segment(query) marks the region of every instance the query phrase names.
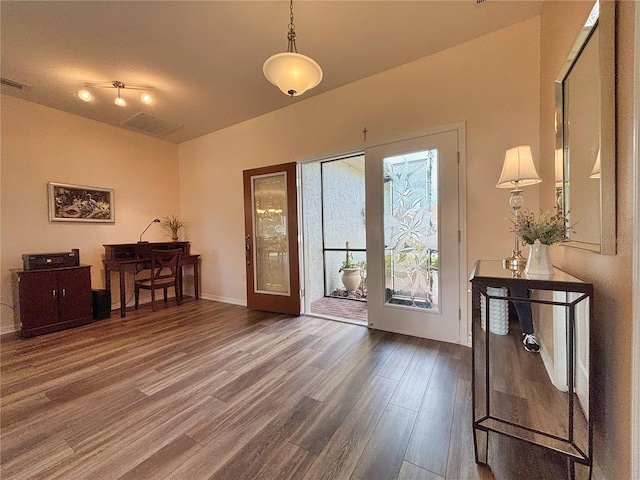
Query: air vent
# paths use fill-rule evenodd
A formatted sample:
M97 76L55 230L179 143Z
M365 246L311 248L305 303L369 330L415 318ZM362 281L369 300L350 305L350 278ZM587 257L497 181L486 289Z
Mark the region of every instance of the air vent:
M182 125L141 112L122 123L121 126L137 132L158 137L166 135L182 127Z
M481 4L487 1L488 0L474 0L477 5Z
M1 85L9 87L25 92L30 90L31 86L20 82L3 77L1 77L0 80Z

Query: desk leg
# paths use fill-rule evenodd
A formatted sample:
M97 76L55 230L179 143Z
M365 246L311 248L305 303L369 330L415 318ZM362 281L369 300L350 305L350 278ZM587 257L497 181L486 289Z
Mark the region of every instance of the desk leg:
M121 317L126 317L126 303L125 280L125 272L121 270L119 272L120 294L120 309Z
M199 299L200 297L199 276L199 274L198 259L196 259L193 265L194 277L194 287L195 299Z

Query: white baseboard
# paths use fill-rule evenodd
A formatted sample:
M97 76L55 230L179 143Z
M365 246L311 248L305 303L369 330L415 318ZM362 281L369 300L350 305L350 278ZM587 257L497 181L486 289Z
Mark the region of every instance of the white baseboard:
M220 302L247 307L246 299L241 299L230 297L221 296L205 294L201 294L200 298L208 300L216 301Z

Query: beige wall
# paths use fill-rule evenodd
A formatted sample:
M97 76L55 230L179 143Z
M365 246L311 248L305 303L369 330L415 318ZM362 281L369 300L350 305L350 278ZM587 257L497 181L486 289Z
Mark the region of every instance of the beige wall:
M630 407L632 306L631 275L632 253L631 233L632 221L632 182L620 180L630 176L633 165L632 135L633 125L633 68L634 2L621 1L617 6L617 205L618 232L617 256L599 255L591 252L561 247L552 247L553 264L572 274L595 285L594 333L595 384L592 400L596 410L594 444L594 457L597 468L610 480L630 478ZM553 83L556 75L591 7L593 2L545 2L541 17L541 111L540 122L541 176L548 177L553 174L554 142ZM550 209L553 204L553 184L544 182L541 186L541 207Z
M181 207L198 228L193 233L194 250L203 254L202 283L205 296L240 303L245 301L243 234L242 170L260 166L315 158L362 148L362 129L366 126L368 130L367 142L373 142L456 122L466 121L467 177L468 265L481 258L501 258L510 254L513 238L509 231L509 191L495 188L507 147L528 143L532 145L534 156L538 159L539 116L539 18L535 18L431 56L300 102L296 101L289 107L180 145ZM527 205L537 208L538 186L527 187L525 194Z
M15 330L12 309L7 306L13 304L9 269L22 267L21 254L28 253L67 251L79 247L81 263L91 265L92 288L104 288L102 263L103 243L136 242L145 226L154 218L179 213L177 146L166 142L24 101L3 94L1 100L2 126L1 149L1 258L2 300L1 333ZM114 189L115 224L48 222L47 185L49 181ZM145 235L145 240L169 241L155 224Z

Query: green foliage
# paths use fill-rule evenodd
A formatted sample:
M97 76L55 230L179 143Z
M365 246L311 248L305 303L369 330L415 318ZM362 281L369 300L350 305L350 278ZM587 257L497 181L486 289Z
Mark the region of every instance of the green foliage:
M180 228L184 227L186 224L186 222L182 221L175 215L172 215L168 217L163 217L163 221L161 223L161 227L171 232L173 237L177 237L177 234Z

